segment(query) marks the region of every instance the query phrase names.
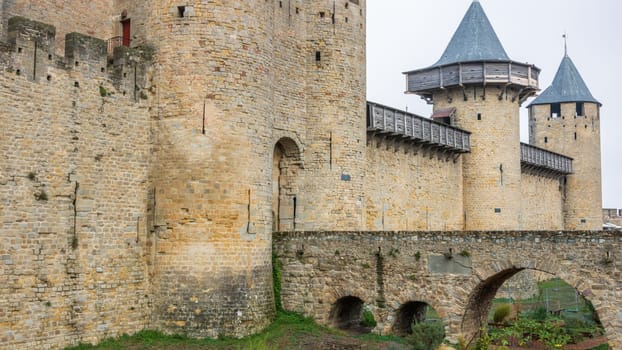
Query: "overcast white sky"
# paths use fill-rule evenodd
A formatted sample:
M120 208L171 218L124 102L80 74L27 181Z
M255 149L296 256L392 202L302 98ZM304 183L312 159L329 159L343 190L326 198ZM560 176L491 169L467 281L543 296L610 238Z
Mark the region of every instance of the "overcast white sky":
M542 90L549 86L563 57L563 32L567 31L569 54L595 98L604 104L601 110L601 142L602 148L603 206L609 208L622 208L622 112L622 25L622 0L522 0L518 1L496 0L480 0L484 9L507 53L515 61L532 63L542 69L540 84ZM472 1L468 0L367 0L367 99L376 102L403 109L408 106L409 111L426 116L431 115L431 106L427 105L415 95L404 95L405 79L401 72L429 66L438 60ZM521 110L521 137L523 142L528 142L526 110L523 106Z

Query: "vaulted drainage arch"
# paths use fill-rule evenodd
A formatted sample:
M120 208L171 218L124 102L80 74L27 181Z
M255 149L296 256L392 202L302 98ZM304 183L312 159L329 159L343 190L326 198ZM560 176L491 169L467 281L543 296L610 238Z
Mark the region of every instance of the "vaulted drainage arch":
M347 296L341 298L336 301L331 310L329 319L332 326L339 329L346 330L352 330L356 331L361 329L360 325L362 320L364 303L360 298L353 296Z
M396 313L395 321L392 327L393 333L400 336L405 336L412 333L412 325L418 323L425 322L428 311L430 307L427 303L418 301L410 301L400 306Z

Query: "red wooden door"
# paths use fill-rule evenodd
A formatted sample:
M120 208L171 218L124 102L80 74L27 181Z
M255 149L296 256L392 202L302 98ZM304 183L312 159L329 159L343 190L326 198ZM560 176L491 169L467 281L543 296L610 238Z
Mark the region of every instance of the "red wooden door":
M130 19L126 19L121 22L123 27L123 33L122 40L123 46L129 47L130 45L130 36L131 32Z

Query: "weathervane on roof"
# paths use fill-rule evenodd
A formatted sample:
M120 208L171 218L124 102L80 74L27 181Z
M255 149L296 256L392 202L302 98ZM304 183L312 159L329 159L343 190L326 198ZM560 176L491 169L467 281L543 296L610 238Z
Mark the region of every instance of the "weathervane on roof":
M568 56L567 45L567 35L566 30L563 35L564 40L564 44L565 56Z

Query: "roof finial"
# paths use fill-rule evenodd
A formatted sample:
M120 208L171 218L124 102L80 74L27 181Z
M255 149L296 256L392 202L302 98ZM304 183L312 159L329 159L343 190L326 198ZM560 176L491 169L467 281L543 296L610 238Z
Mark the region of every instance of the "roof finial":
M563 35L564 41L564 50L566 58L568 56L567 43L567 35L566 30Z

